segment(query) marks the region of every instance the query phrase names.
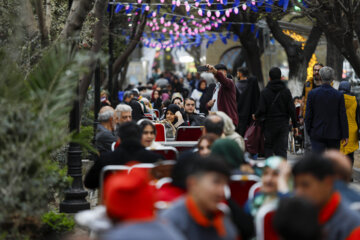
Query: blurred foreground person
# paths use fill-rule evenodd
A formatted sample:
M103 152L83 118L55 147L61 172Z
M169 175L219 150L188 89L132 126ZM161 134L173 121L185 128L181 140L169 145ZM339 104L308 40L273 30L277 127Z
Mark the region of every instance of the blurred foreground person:
M232 171L232 173L238 173L239 171L242 173L247 173L251 174L254 173L254 172L250 165L246 163L244 157L244 153L236 142L233 140L225 138L220 138L222 139L217 139L212 145L211 150L211 154L218 156L224 160L226 160L225 161Z
M322 240L322 233L320 224L319 224L317 215L318 215L316 207L310 202L308 200L297 197L293 197L289 198L285 198L281 199L273 219L273 224L276 231L281 237L282 240Z
M216 115L210 115L205 119L204 123L203 134L204 135L209 133L217 135L219 138L223 136L222 135L224 130L224 121L220 116Z
M342 197L347 204L360 203L360 194L354 189L350 185L352 177L352 167L350 159L342 153L336 150L329 150L324 153L324 156L329 159L333 163L335 174L335 181L334 186L337 191L339 191ZM350 208L352 207L350 204Z
M255 217L259 209L266 204L270 203L277 202L282 198L289 192L288 183L290 176L291 170L285 159L277 156L274 156L266 159L265 164L261 178L262 185L260 191L254 195L253 199L249 199L245 206L245 211L249 213Z
M214 142L219 138L217 135L211 133L203 135L198 141L198 145L197 146L198 150L198 154L203 157L210 155L211 151L211 147Z
M349 209L344 202L338 192L334 190L334 183L335 175L333 165L330 160L318 155L313 154L305 156L305 158L296 163L292 171L295 179L295 189L296 195L306 198L316 205L319 212L318 217L319 222L324 229L324 239L331 240L356 240L360 239L360 217L358 213Z
M149 185L149 178L146 170L140 169L133 169L129 175L125 172L119 172L112 175L107 178L104 184L104 200L108 217L116 224L114 228L103 235L101 239L106 240L142 240L146 239L161 240L182 240L184 239L178 231L169 224L156 219L154 208L155 198L155 194L154 187Z
M196 240L230 239L232 240L236 239L238 235L235 226L228 217L218 209L218 204L222 202L225 198L224 193L224 186L228 183L230 172L225 163L216 158L209 156L209 157L198 159L193 163L186 180L187 186L187 193L185 197L177 202L170 208L163 212L162 217L172 223L187 239Z

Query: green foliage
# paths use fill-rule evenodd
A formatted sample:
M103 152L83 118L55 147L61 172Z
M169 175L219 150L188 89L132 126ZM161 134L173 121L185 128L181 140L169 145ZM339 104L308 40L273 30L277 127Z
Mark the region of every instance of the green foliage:
M42 222L44 223L46 230L44 231L48 232L52 232L61 233L73 230L75 223L74 219L70 216L67 215L63 213L58 213L51 211L47 213L45 213L42 217Z
M58 45L44 52L42 59L29 75L24 76L16 64L12 62L5 50L0 50L0 69L2 73L0 77L0 116L0 171L0 190L1 194L0 203L1 208L0 215L0 235L5 231L10 233L5 239L19 239L14 236L23 232L33 231L34 226L38 226L42 214L47 211L49 202L54 199L54 193L62 192L65 187L69 186L70 179L66 176L66 169L60 169L57 163L51 160L51 153L66 145L72 137L68 130L69 113L75 96L75 89L80 75L85 72L81 64L89 59L80 53L73 52L71 48L63 45Z

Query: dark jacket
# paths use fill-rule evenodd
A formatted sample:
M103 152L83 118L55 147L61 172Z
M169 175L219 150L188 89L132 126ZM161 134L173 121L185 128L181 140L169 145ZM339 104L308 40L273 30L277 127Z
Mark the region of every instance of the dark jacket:
M259 86L256 78L251 77L246 80L242 80L236 83L237 91L237 104L238 114L239 118L246 118L248 119L247 124L248 126L251 120L251 115L255 113L257 109L259 100L260 92Z
M132 108L132 119L135 121L137 121L143 118L145 118L145 116L142 109L140 103L136 100L138 99L134 98L129 101L131 102L124 102L127 104Z
M323 85L313 90L308 94L306 111L305 120L306 129L309 134L311 138L320 140L323 139L329 139L338 140L348 138L348 124L345 106L344 98L343 94L336 90L328 84L323 84Z
M185 123L186 126L202 126L204 125L205 117L202 115L196 113L190 114L189 114L185 112L183 115L183 116Z
M295 108L290 90L286 87L285 83L280 80L271 80L263 90L260 94L259 106L255 114L257 120L258 119L265 118L265 123L288 123L290 117L294 128L298 127L297 126L296 117L296 113Z
M236 88L234 83L232 79L226 78L219 70L215 76L215 77L221 85L218 93L218 97L215 103L216 104L217 104L218 111L221 111L227 114L232 120L235 126L239 125L238 124L238 115L236 99Z
M99 152L101 153L106 152L110 152L112 143L117 141L117 139L112 133L112 132L107 129L99 123L98 125L97 123L97 130L95 138L95 145Z
M94 189L99 187L101 170L104 166L111 165L124 165L131 161L135 161L143 163L154 163L158 161L158 160L163 158L161 156L153 152L146 150L139 142L132 140L128 140L120 144L118 148L116 148L114 152L108 152L101 154L99 159L96 160L94 164L87 173L85 177L84 184L86 188Z
M157 98L153 103L152 101L153 107L153 108L159 110L160 116L162 112L162 102L161 98Z
M203 95L201 96L200 101L200 112L206 114L204 115L208 115L208 111L207 104L212 98L214 90L216 85L215 83L211 83L207 88Z

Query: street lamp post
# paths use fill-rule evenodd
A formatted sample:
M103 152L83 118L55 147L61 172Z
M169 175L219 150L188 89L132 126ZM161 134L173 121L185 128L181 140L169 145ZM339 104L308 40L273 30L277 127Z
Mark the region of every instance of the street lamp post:
M84 190L82 180L82 151L80 145L74 142L70 142L67 154L68 175L72 177L73 179L71 187L65 191L65 199L60 204L60 212L69 213L75 213L82 210L90 209L90 203L86 201L87 191ZM78 97L79 96L77 87L77 98L74 102L74 106L70 113L70 132L79 132L80 124L80 109Z

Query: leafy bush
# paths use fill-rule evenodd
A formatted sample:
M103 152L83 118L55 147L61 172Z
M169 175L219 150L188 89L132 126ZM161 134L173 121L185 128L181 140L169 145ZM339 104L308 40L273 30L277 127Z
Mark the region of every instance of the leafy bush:
M80 53L76 53L69 47L62 45L58 45L46 51L38 64L29 75L24 76L19 68L9 58L10 54L0 49L0 101L0 190L1 194L0 203L0 235L5 234L5 239L37 239L33 234L41 224L41 216L48 211L49 201L54 199L54 193L62 192L69 184L70 180L66 173L66 169L61 169L57 163L51 160L52 153L65 146L71 138L68 128L69 115L75 95L76 85L80 76L84 71L81 64L89 58Z
M51 212L45 213L42 218L42 222L44 223L45 232L52 232L61 233L73 230L75 223L74 219L70 216L67 215L63 213L56 213L52 211Z

